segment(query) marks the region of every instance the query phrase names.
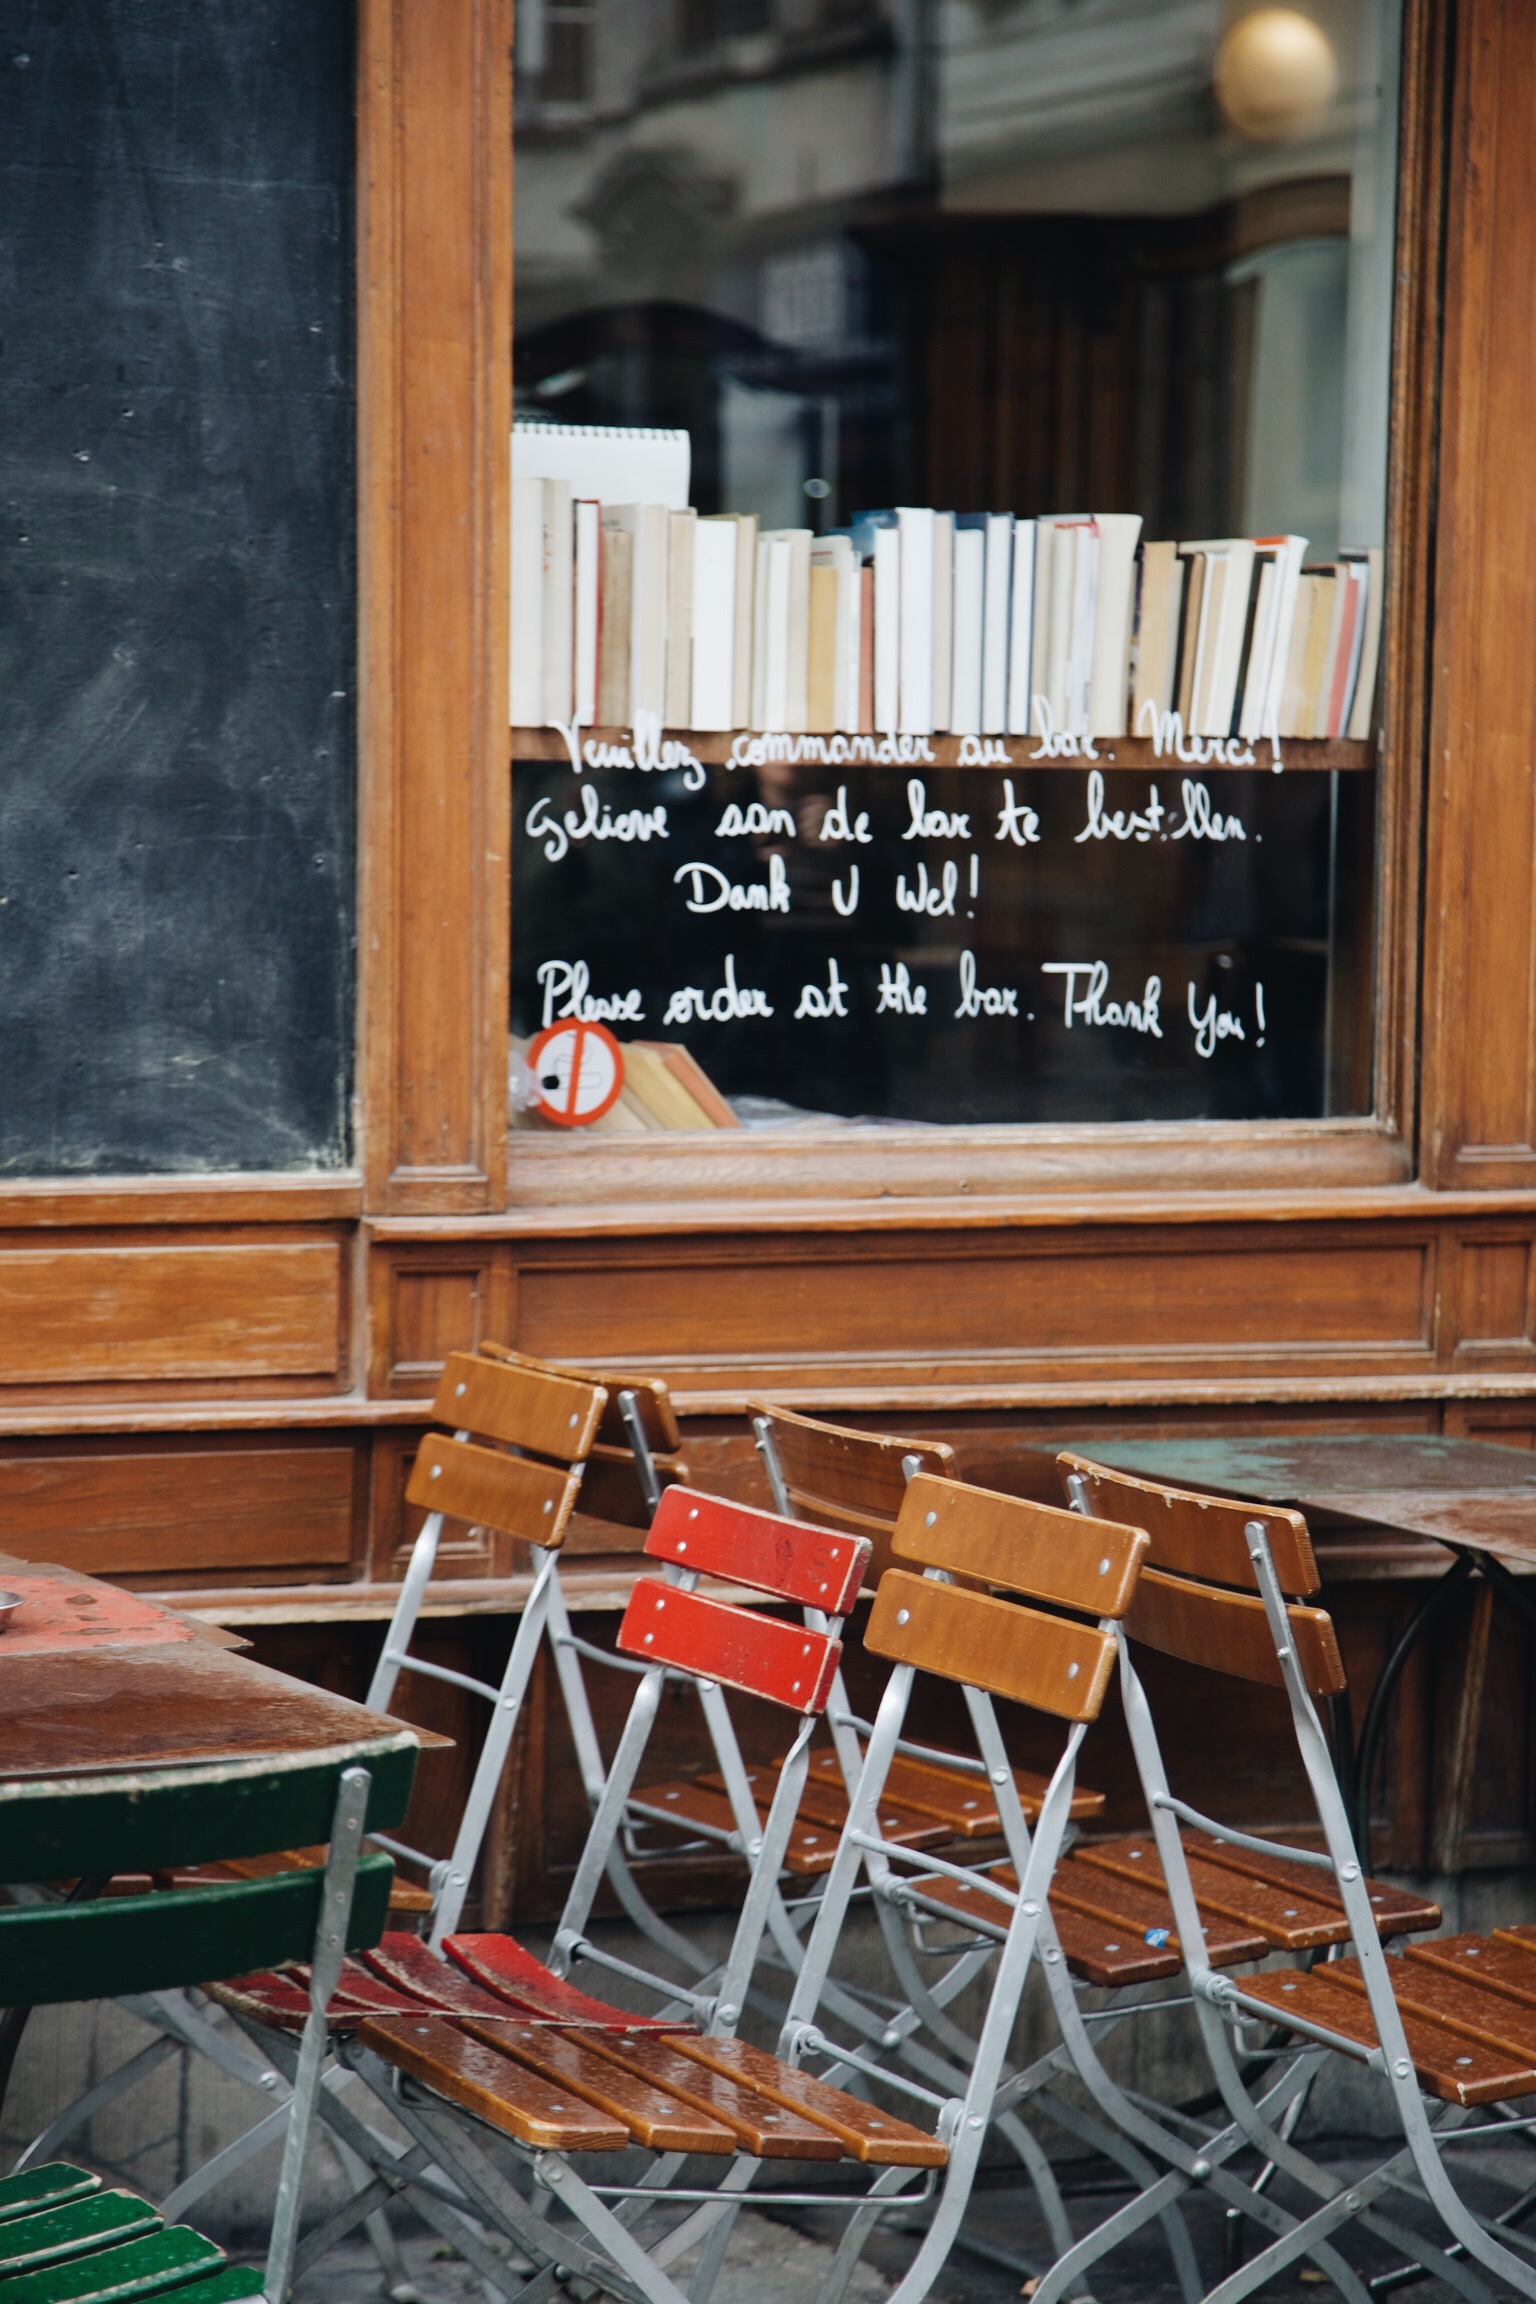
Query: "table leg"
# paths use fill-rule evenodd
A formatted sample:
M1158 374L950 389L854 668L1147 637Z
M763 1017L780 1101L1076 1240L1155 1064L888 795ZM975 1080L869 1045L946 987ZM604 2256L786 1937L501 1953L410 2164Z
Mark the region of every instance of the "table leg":
M1466 1583L1479 1564L1470 1554L1458 1551L1454 1564L1436 1584L1417 1609L1393 1649L1374 1688L1365 1715L1356 1752L1355 1777L1354 1837L1362 1863L1369 1867L1370 1804L1373 1778L1391 1695L1413 1651L1457 1591Z
M1493 1555L1479 1553L1473 1555L1478 1569L1500 1595L1509 1600L1532 1624L1536 1626L1536 1596L1526 1589L1525 1581L1513 1575L1504 1563Z

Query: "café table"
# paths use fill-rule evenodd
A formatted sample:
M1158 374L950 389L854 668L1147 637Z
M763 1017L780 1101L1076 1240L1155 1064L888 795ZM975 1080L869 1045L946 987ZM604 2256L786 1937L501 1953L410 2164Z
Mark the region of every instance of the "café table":
M1073 1441L1076 1450L1113 1468L1169 1484L1299 1510L1310 1519L1424 1541L1431 1562L1444 1564L1395 1645L1375 1685L1353 1750L1336 1714L1335 1743L1359 1848L1368 1844L1370 1788L1392 1694L1412 1653L1461 1587L1476 1575L1535 1625L1536 1596L1521 1579L1536 1573L1536 1454L1456 1437L1409 1435L1317 1435Z

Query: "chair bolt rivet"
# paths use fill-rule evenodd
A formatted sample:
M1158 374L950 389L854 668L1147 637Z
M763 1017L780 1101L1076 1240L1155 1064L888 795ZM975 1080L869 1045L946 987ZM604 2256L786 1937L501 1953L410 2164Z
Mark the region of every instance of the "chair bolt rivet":
M1074 1679L1078 1676L1079 1668L1078 1662L1074 1660L1068 1664L1067 1676L1069 1680Z
M465 1394L466 1388L466 1384L461 1381L455 1386L455 1397L461 1397Z
M1039 1903L1032 1901L1025 1901L1023 1908L1026 1917L1034 1917L1038 1916L1040 1909Z
M1204 2181L1211 2175L1211 2163L1201 2157L1192 2163L1190 2173L1193 2179L1197 2181Z
M685 1553L687 1549L687 1540L679 1540L677 1547L679 1553Z
M441 1466L437 1465L433 1465L430 1469L430 1477L435 1480L440 1477L441 1470Z
M573 1428L578 1424L578 1415L573 1412L568 1419L568 1425Z
M931 1510L925 1516L925 1526L932 1528L936 1523L937 1513Z
M910 1619L910 1611L905 1608L897 1610L897 1623L904 1626Z
M545 1514L551 1513L552 1508L552 1501L549 1499L545 1499L542 1509Z
M1410 2077L1411 2067L1407 2060L1398 2060L1394 2065L1393 2069L1396 2077L1405 2080Z
M968 2121L968 2126L973 2130L978 2130L982 2128L984 2124L983 2116L978 2115L971 2115Z
M698 1518L698 1508L690 1508L689 1516L690 1520Z
M1472 2057L1463 2055L1465 2056L1459 2056L1454 2060L1458 2066L1469 2066L1473 2061Z
M1108 1558L1102 1558L1098 1565L1098 1574L1102 1576L1109 1572L1110 1564Z

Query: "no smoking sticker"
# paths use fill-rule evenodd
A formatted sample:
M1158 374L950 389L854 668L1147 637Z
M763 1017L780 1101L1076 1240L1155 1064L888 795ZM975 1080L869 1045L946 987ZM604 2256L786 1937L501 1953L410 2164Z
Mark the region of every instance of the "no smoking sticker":
M621 1045L602 1024L571 1020L549 1026L538 1035L529 1048L528 1063L532 1078L534 1109L560 1126L573 1127L588 1125L608 1112L617 1101L625 1079Z

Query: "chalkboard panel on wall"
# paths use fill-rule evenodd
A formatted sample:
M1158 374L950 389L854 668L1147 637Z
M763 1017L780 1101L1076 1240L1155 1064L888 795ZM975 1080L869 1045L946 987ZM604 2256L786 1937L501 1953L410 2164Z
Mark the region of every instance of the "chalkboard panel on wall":
M7 1175L333 1167L348 1159L354 890L353 11L351 0L71 0L0 0L0 1169Z

